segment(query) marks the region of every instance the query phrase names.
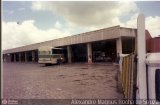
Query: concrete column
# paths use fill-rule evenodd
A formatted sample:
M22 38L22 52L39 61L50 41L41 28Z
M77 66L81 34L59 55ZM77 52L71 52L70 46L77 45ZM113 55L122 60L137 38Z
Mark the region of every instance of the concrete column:
M138 74L138 88L137 92L139 95L139 99L147 99L147 86L146 82L147 84L146 73L146 62L145 64L146 58L146 45L145 30L145 16L142 14L141 13L138 17L137 22L137 44L138 60L137 68L138 72L137 70ZM138 98L138 95L137 96Z
M7 54L3 54L3 62L7 62Z
M135 37L135 48L134 53L138 54L137 53L137 34Z
M7 54L7 62L11 62L11 54Z
M27 56L27 52L23 52L25 53L25 62L27 62L28 61Z
M88 63L92 63L92 48L91 43L87 43L87 52L88 58L87 56L88 60Z
M19 62L21 62L21 53L19 53Z
M117 39L116 42L117 53L122 54L122 38L121 37Z
M16 62L16 53L12 54L14 55L14 62Z
M71 46L67 46L68 58L68 63L71 63L72 62L71 57Z
M36 52L32 51L32 61L35 62L35 53Z

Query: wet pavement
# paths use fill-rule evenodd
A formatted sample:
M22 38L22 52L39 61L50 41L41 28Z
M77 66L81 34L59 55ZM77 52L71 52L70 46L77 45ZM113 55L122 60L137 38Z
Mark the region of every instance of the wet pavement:
M97 99L95 98L104 99L122 99L122 94L118 93L117 90L117 84L115 79L116 71L115 67L110 63L111 64L103 63L98 63L90 65L86 63L79 63L71 64L57 65L45 66L35 63L3 63L3 96L4 98L15 99L76 99L74 98L83 99Z

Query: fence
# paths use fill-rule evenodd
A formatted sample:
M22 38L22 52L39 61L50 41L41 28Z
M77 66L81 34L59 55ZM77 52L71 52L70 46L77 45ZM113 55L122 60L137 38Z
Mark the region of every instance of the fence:
M128 55L124 57L123 57L121 65L120 76L120 78L122 86L124 97L126 99L135 99L135 95L136 91L135 92L136 84L137 73L136 66L136 62L134 62L135 60L135 54L131 54L129 55Z

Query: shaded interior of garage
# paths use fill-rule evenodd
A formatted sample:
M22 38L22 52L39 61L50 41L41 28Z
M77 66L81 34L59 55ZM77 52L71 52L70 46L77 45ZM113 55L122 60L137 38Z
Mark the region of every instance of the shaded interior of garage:
M27 61L31 62L32 60L32 52L29 51L25 53L27 53Z
M25 52L21 52L21 61L24 62L25 62Z
M114 62L116 60L117 56L117 39L113 39L111 40L107 40L94 42L90 43L91 47L92 56L92 60L93 62L97 62L101 61L102 62ZM87 62L88 60L88 43L85 43L81 44L69 45L71 50L70 51L71 57L70 57L72 62ZM31 62L33 61L38 62L38 50L29 50L31 51L22 52L12 53L10 54L12 63L13 62L16 61L26 62ZM135 38L122 37L122 53L124 54L128 54L134 52L135 46ZM63 52L65 60L65 62L68 62L69 58L68 57L68 46L63 46L59 48L63 48Z
M71 45L71 58L72 62L86 62L87 60L87 45L85 44L78 44L74 45Z
M16 61L17 62L26 62L24 61L30 62L35 61L33 62L38 62L38 50L32 50L34 51L20 52L16 53L12 53L9 55L6 56L10 56L10 61L12 62Z
M14 62L14 55L12 54L10 54L11 58L11 62Z
M101 41L92 43L92 56L93 62L104 61L109 61L107 62L114 61L116 57L116 40L108 40L106 41Z
M128 54L134 52L135 48L135 38L130 38L126 37L128 38L123 37L122 40L122 53L124 54Z

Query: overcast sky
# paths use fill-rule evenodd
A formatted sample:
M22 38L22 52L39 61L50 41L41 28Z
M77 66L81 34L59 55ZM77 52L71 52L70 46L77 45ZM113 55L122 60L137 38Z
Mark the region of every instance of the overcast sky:
M26 1L3 1L2 14L2 49L6 49L13 48L30 44L58 38L77 34L93 30L119 25L123 27L136 28L137 15L141 12L145 14L146 20L146 27L149 31L153 38L154 37L160 34L160 1L145 1L147 2L141 1L134 2L106 1L101 2L91 1L60 1L62 2L54 1L47 2L42 0L41 2L37 1L33 2L29 1L25 2Z

